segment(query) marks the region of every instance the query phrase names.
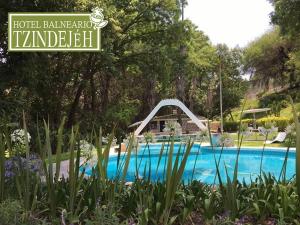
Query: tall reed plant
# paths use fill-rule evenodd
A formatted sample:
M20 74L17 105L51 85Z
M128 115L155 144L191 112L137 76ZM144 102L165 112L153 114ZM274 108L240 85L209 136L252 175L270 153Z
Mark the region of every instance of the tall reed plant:
M296 132L296 180L297 192L300 197L300 125L298 117L297 112L293 103L293 101L291 97L290 96L290 100L292 107L292 109L294 120Z

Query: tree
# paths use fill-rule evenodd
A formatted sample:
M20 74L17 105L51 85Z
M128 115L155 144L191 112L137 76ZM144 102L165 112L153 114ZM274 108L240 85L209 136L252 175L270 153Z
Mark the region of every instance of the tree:
M300 34L300 1L290 0L272 0L275 10L271 15L271 19L273 24L278 25L283 36L282 38L291 42L293 46L292 49L289 53L289 59L287 62L287 67L289 71L290 78L290 88L299 88L300 84L300 38L299 40Z
M229 49L226 45L217 45L217 54L219 58L214 80L216 86L216 90L213 97L213 115L220 115L220 98L219 85L220 85L218 68L221 66L221 71L220 69L222 82L223 107L224 117L229 114L231 114L231 110L236 107L240 105L240 101L244 96L247 89L247 81L243 79L242 74L241 68L242 52L241 50L237 48L233 49Z
M49 120L52 125L57 127L62 117L67 116L67 129L79 122L86 129L96 128L100 126L104 127L104 132L108 131L115 125L119 126L118 135L126 132L128 123L144 118L155 105L163 98L180 98L197 114L206 115L207 91L216 92L217 86L211 86L211 81L217 69L218 59L215 46L210 43L209 38L190 21L181 19L182 9L186 1L163 0L159 1L110 0L104 1L77 1L73 0L47 1L38 0L33 2L17 0L1 2L0 13L1 17L0 24L0 86L1 116L5 114L12 119L19 120L23 109L29 114L29 126L35 122L37 118ZM100 5L104 10L105 18L110 21L102 31L102 50L98 52L86 53L48 53L44 52L36 53L13 53L7 52L7 12L14 11L89 12L94 7Z
M245 72L250 74L252 79L253 80L261 84L266 87L269 87L270 82L275 82L275 84L282 86L290 82L292 78L290 69L287 65L290 58L290 53L292 49L293 45L291 42L281 37L278 29L274 29L256 40L248 45L244 52L243 63Z
M294 0L270 0L270 1L274 6L275 11L271 14L271 19L273 24L279 25L282 33L288 35L292 37L299 37L300 29L300 1Z
M299 39L300 31L300 2L292 0L269 0L274 6L274 11L271 15L271 21L276 26L273 30L268 32L248 46L245 51L244 58L244 70L252 74L252 78L256 83L260 83L267 87L268 87L270 82L274 82L276 86L281 86L286 87L289 89L294 89L299 88L300 84L300 43Z

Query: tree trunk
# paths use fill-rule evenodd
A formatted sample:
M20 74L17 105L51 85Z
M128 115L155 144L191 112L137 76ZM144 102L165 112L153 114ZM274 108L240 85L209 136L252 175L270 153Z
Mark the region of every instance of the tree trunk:
M92 73L90 79L91 96L91 106L92 112L95 112L96 110L96 92L95 94L96 90L95 89L94 76Z
M87 61L86 70L84 76L83 74L83 79L79 85L75 95L75 97L70 109L66 126L69 127L70 127L74 124L75 120L76 111L78 107L80 98L84 89L86 85L87 81L86 79L93 73L91 69L92 67L92 58L93 54L89 54L89 57Z

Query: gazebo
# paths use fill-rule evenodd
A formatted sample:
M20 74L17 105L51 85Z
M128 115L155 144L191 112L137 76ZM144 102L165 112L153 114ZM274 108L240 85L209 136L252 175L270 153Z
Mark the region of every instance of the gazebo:
M250 109L243 111L243 114L253 114L253 119L254 121L253 128L256 129L256 113L265 112L267 112L271 110L271 108L259 108L255 109Z

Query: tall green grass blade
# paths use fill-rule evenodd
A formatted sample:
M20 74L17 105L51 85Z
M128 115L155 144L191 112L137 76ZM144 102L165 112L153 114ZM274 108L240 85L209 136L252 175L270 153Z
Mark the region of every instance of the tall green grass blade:
M8 152L10 157L11 156L13 155L12 148L11 137L10 139L9 131L7 125L5 125L3 129L4 141L6 145L6 149Z
M166 206L168 206L170 207L172 203L173 194L175 194L177 187L176 182L178 170L179 161L181 152L181 148L182 146L180 143L180 146L176 155L176 156L173 167L171 173L169 178L168 176L168 180L171 182L167 182L167 186L166 187L167 191L166 196L167 196L166 201ZM173 147L174 149L174 144Z
M72 214L74 210L75 200L75 169L75 162L74 164L75 156L75 146L76 142L74 128L72 127L70 140L69 149L70 153L69 166L69 184L70 196L69 203L70 211Z
M36 140L38 148L38 152L43 162L44 160L45 162L46 156L46 155L42 145L40 132L39 127L39 122L37 119L36 133L37 131L37 140Z
M30 211L33 212L37 204L37 194L40 184L39 180L40 182L39 176L37 173L35 179L36 182L34 188L33 194L33 198Z
M239 157L243 140L244 135L243 134L241 131L242 127L242 118L244 110L246 103L246 98L243 103L242 109L240 115L239 122L238 139L238 146L236 159L234 171L233 182L235 186L235 190L236 192L236 188L238 180L238 173L239 161Z
M57 139L56 156L56 165L55 176L55 180L57 180L59 179L60 169L61 161L61 157L63 141L63 131L66 118L67 117L64 117L59 127L57 135Z
M30 210L30 186L29 169L29 151L30 153L29 142L27 133L27 128L25 114L23 111L23 124L25 135L25 139L26 157L26 162L25 179L25 191L26 189L25 196L25 208L26 210Z
M187 143L187 147L185 153L184 151L183 156L181 161L180 163L181 149L181 144L175 158L174 165L173 164L174 141L174 139L173 138L171 144L170 149L168 155L168 164L166 176L166 188L165 199L164 212L161 219L159 220L162 220L162 224L169 224L171 221L170 214L178 186L180 184L182 177L187 161L189 155L191 151L193 145L190 141Z
M110 148L112 147L112 143L114 138L114 129L113 131L110 135L108 141L108 142L103 152L103 161L104 159L103 166L105 168L103 168L105 172L107 169L107 168L109 157Z
M297 112L293 103L293 101L291 97L290 96L290 100L292 107L292 109L294 120L295 125L296 129L296 180L297 192L300 197L300 126L298 118Z
M0 131L0 202L4 200L5 181L5 146L4 142L3 133L1 129Z
M147 141L146 144L144 147L141 157L138 167L138 172L140 167L140 166L144 157L144 155L148 145L149 145Z
M38 129L38 143L40 150L43 163L44 170L46 178L47 187L48 193L48 202L50 206L50 212L52 217L55 217L56 206L55 189L53 181L53 168L52 155L51 144L50 135L49 124L47 124L45 120L44 120L45 142L45 151L42 147L40 135Z
M52 185L53 181L53 169L52 152L51 145L50 134L49 123L47 124L44 120L45 134L45 145L47 153L48 167L48 172L49 180L51 183Z
M286 170L288 158L290 149L290 140L289 142L286 153L285 152L285 156L282 168L280 172L278 180L279 179L280 181L282 177L282 181L285 185L286 181L286 171L288 170Z
M126 178L127 173L130 161L132 149L133 148L133 144L134 138L132 134L132 137L130 139L127 150L127 153L124 166L123 169L121 180L121 184L122 186L122 182L123 184Z
M259 169L260 173L259 172L260 175L261 177L262 172L262 168L263 162L264 154L266 143L266 142L268 139L268 134L269 134L267 131L266 137L264 142L263 147L261 154L260 167L260 171Z
M233 181L234 184L237 185L238 179L238 173L239 163L239 159L241 148L242 143L243 139L244 136L242 134L241 137L239 145L237 151L235 166L234 170Z
M162 143L160 151L157 165L156 170L156 177L157 177L159 166L163 155L164 147L165 143Z
M221 159L223 154L224 144L223 144L221 148L221 151L219 156L218 161L216 165L216 170L219 171L219 167ZM215 184L217 176L218 176L217 172L215 175L213 184Z
M95 180L98 181L97 186L100 188L102 180L103 175L101 174L102 172L102 154L102 127L99 128L99 132L98 136L95 132L95 141L97 153L97 164L94 176L98 176L98 179ZM98 193L98 191L94 191L97 193Z
M191 180L192 182L193 180L195 171L196 165L200 151L201 147L201 141L198 147L195 159L192 173Z
M190 141L189 141L187 145L187 147L182 159L181 163L180 164L178 172L176 174L176 185L178 185L181 181L184 170L187 162L188 156L189 156L194 143Z
M167 188L170 187L171 182L172 168L173 157L174 147L174 137L172 137L171 145L169 150L168 157L166 173L166 182Z
M150 183L151 175L152 162L151 157L150 148L148 144L148 152L149 166L148 181L148 183Z
M210 127L210 122L209 120L207 121L208 125L208 129L209 139L213 154L214 160L216 167L216 172L219 182L220 188L224 187L223 186L222 179L219 168L218 166L214 148L211 132ZM215 185L215 184L216 183L212 184Z
M165 154L164 168L163 171L163 180L166 180L166 176L167 162L168 156L170 145L170 141L172 141L171 138L172 140L172 136L170 136L168 140L167 148Z
M80 144L78 140L77 145L76 159L75 164L75 177L77 182L77 179L79 176L80 163L81 159L80 156L81 158L81 153ZM77 135L79 132L79 128L78 128L76 133Z

